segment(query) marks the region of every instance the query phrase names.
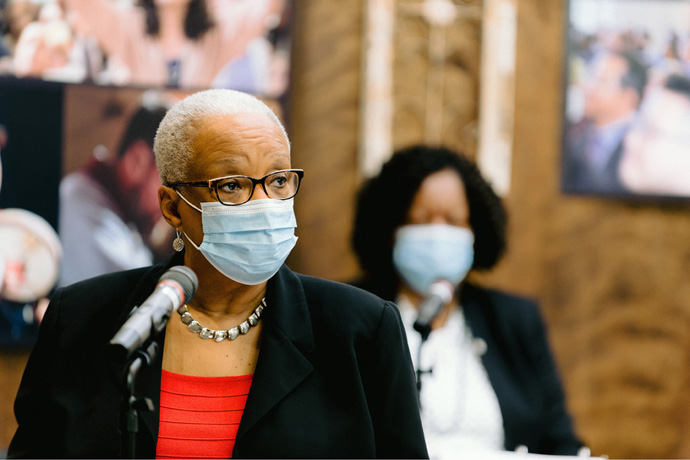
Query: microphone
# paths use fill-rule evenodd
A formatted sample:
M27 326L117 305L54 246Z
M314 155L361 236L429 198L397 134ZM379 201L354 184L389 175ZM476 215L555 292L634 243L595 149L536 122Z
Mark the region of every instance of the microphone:
M123 360L129 357L150 338L156 336L166 325L172 313L176 311L187 301L191 300L195 293L198 286L198 280L195 274L190 268L183 266L174 266L161 276L155 290L144 302L141 306L133 311L120 329L110 341L112 351L117 359Z
M431 331L431 321L439 314L442 309L452 298L454 293L454 289L450 282L443 280L438 280L432 284L429 290L429 294L421 303L418 310L418 318L412 327L422 335L422 341L427 339Z

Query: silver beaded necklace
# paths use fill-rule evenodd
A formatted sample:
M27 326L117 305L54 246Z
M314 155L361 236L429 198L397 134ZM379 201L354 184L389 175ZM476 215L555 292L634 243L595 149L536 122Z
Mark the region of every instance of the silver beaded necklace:
M263 298L260 303L249 317L239 325L233 328L226 330L215 330L204 327L193 318L189 312L186 304L177 310L183 323L188 326L189 331L196 333L203 339L213 338L217 342L221 342L226 339L234 340L241 335L247 334L250 328L258 324L263 311L266 306L265 298Z

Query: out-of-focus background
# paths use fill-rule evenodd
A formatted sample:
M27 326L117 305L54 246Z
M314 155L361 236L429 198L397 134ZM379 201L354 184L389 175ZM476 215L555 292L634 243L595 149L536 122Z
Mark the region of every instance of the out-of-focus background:
M278 84L257 93L273 106L286 123L292 141L293 165L306 173L296 204L299 242L287 262L296 271L340 281L355 279L359 270L349 243L357 187L397 148L419 142L448 145L473 157L505 201L509 214L509 253L490 275L475 275L482 283L539 299L577 432L594 454L617 458L690 458L690 231L690 204L683 189L646 191L626 184L614 192L598 184L582 188L565 186L565 151L579 140L565 135L585 107L585 69L595 53L619 47L621 39L640 39L625 50L657 53L658 73L649 73L648 84L664 73L683 73L683 46L690 33L690 0L308 0L288 3L282 29L280 55L273 55ZM6 126L6 146L0 146L3 168L0 209L21 208L40 216L57 231L57 188L62 176L77 168L92 154L114 151L124 125L146 88L124 83L75 81L47 74L16 80L10 70L0 84L0 122ZM39 303L16 300L7 309L25 320L16 340L0 349L0 452L7 447L16 427L12 406L38 321ZM196 88L161 86L167 98L177 99ZM683 159L671 158L667 163L687 177L680 185L690 183L690 170L682 170ZM3 10L20 1L4 0ZM642 100L653 87L647 86L638 97ZM593 24L588 31L578 25Z

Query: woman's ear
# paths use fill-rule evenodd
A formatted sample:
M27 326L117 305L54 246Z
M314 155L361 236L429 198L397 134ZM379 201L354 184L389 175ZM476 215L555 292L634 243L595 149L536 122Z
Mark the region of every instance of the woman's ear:
M182 221L178 211L179 197L173 188L165 186L161 186L158 190L158 195L160 207L163 216L167 223L177 230L181 225Z

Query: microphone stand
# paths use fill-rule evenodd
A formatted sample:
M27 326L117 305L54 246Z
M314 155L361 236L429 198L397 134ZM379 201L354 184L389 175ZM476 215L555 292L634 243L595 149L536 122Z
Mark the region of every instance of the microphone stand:
M416 384L418 400L418 404L420 409L422 408L421 401L422 375L425 374L430 374L433 372L433 368L426 370L422 370L421 366L422 348L429 336L432 328L428 326L424 328L415 328L420 335L421 339L419 347L417 351L417 370L415 371L416 375Z
M149 366L156 355L158 351L158 345L154 340L147 344L145 343L141 348L134 352L132 359L128 361L125 369L124 376L123 394L121 404L120 422L121 444L121 452L122 458L136 458L136 440L139 430L139 412L150 411L154 411L154 405L150 398L136 396L136 384L139 373L143 368Z
M417 319L413 325L413 329L417 331L421 337L420 345L418 351L417 369L416 373L418 402L421 410L421 398L422 374L434 372L432 368L425 370L421 370L421 351L432 330L431 324L435 317L437 317L446 305L452 300L454 292L453 286L446 280L438 280L429 287L429 296L419 305L418 310L419 310Z

